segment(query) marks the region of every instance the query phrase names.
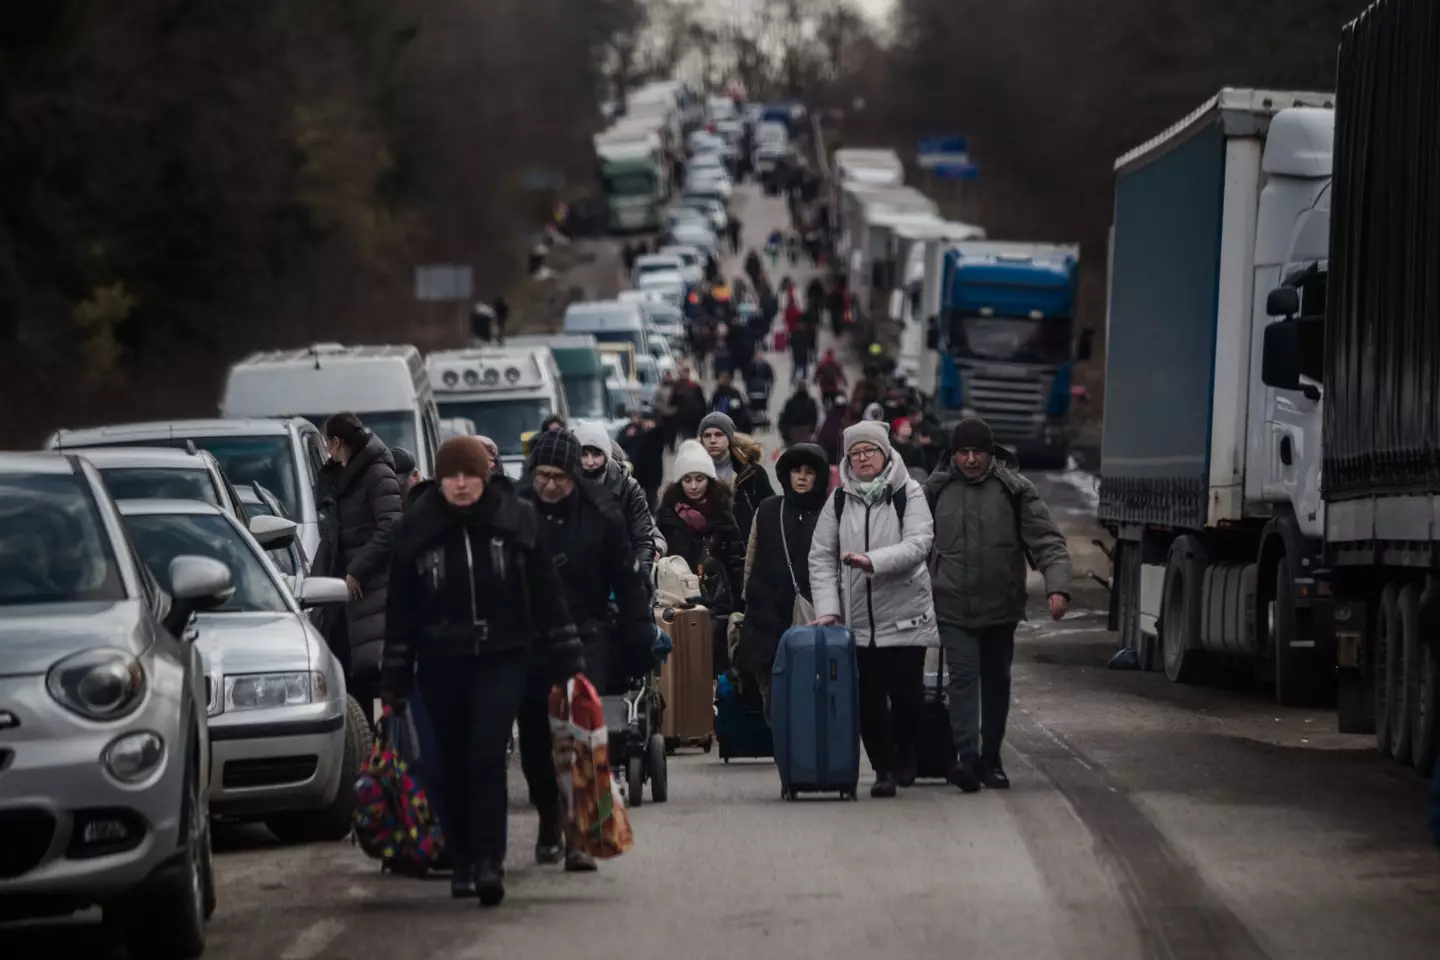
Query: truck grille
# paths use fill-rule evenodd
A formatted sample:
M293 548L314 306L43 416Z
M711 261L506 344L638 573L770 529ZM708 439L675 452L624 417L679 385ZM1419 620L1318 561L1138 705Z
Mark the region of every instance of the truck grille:
M16 810L0 812L0 879L10 879L19 877L38 866L48 851L56 828L55 819L47 812L40 810Z
M1054 377L1053 372L996 365L978 365L962 363L960 367L966 405L990 423L998 441L1028 440L1038 435L1044 426L1035 416L1045 412Z

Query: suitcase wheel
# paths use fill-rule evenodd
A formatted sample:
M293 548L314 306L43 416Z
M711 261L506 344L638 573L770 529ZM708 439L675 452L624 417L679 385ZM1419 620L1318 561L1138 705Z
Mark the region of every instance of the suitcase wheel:
M713 736L707 736L702 744L702 749L704 753L708 755L711 751L713 743Z

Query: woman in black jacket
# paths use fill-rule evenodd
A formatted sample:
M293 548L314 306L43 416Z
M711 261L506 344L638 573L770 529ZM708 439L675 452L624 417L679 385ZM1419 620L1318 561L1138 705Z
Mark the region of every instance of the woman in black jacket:
M389 580L382 699L399 709L416 682L432 722L443 771L444 809L453 811L445 839L454 860L453 897L478 896L482 905L496 905L503 899L507 817L506 747L525 689L531 652L544 657L558 682L584 669L580 645L551 556L541 542L536 508L518 498L509 482L489 482L492 458L476 437L464 436L448 439L436 452L437 483L421 492L407 510L397 532Z
M663 494L657 518L658 527L668 546L668 555L681 557L700 576L702 596L711 615L714 632L714 665L716 676L728 669L726 642L729 614L743 611L744 562L745 544L735 520L732 491L728 484L717 479L715 465L709 453L696 440L686 440L678 449L674 466L678 478Z
M737 650L736 667L758 687L768 720L770 713L771 673L781 635L795 624L794 612L797 593L810 602L808 557L817 518L829 499L827 488L829 465L825 451L815 444L803 443L790 446L777 461L776 471L783 493L761 503L756 513L746 554L744 594L746 613Z
M392 530L403 510L401 486L391 451L351 413L340 413L328 418L324 431L330 459L317 480L316 501L320 505L321 539L313 569L315 575L346 579L351 598L328 634L332 647L346 663L349 691L363 704L369 704L378 690Z

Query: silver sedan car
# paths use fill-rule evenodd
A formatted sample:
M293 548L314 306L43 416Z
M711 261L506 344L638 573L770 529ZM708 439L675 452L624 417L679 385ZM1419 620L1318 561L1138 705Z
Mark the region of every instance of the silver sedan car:
M98 903L134 957L163 958L199 957L205 946L205 922L216 906L209 828L210 752L203 664L193 641L192 615L228 601L232 588L229 569L209 558L182 551L169 558L162 585L137 561L116 508L95 468L76 456L0 453L0 919L69 913Z
M221 562L230 572L235 590L228 602L197 617L198 647L205 665L213 782L210 807L215 815L263 820L270 831L285 842L336 840L348 837L354 805L353 785L372 742L367 713L347 695L343 669L304 612L314 605L343 603L350 597L344 580L313 577L301 579L294 594L255 537L221 508L195 501L121 501L119 507L140 560L161 580L176 555L201 555ZM285 518L260 514L250 523L273 546L290 546L278 538L287 531L293 541L299 526Z

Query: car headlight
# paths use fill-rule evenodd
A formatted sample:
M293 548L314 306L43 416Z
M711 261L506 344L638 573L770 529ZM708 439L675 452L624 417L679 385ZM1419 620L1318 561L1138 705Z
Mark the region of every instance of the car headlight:
M122 736L108 746L103 755L103 761L107 770L120 781L127 783L137 783L149 777L161 764L165 757L164 740L153 732L143 731Z
M146 686L146 675L140 662L129 653L116 649L99 648L81 652L60 660L49 671L46 682L49 694L62 706L90 720L109 721L122 718L134 711L143 699Z
M284 673L226 676L224 683L224 701L226 710L265 709L301 705L325 701L328 697L328 688L324 675L317 672Z

